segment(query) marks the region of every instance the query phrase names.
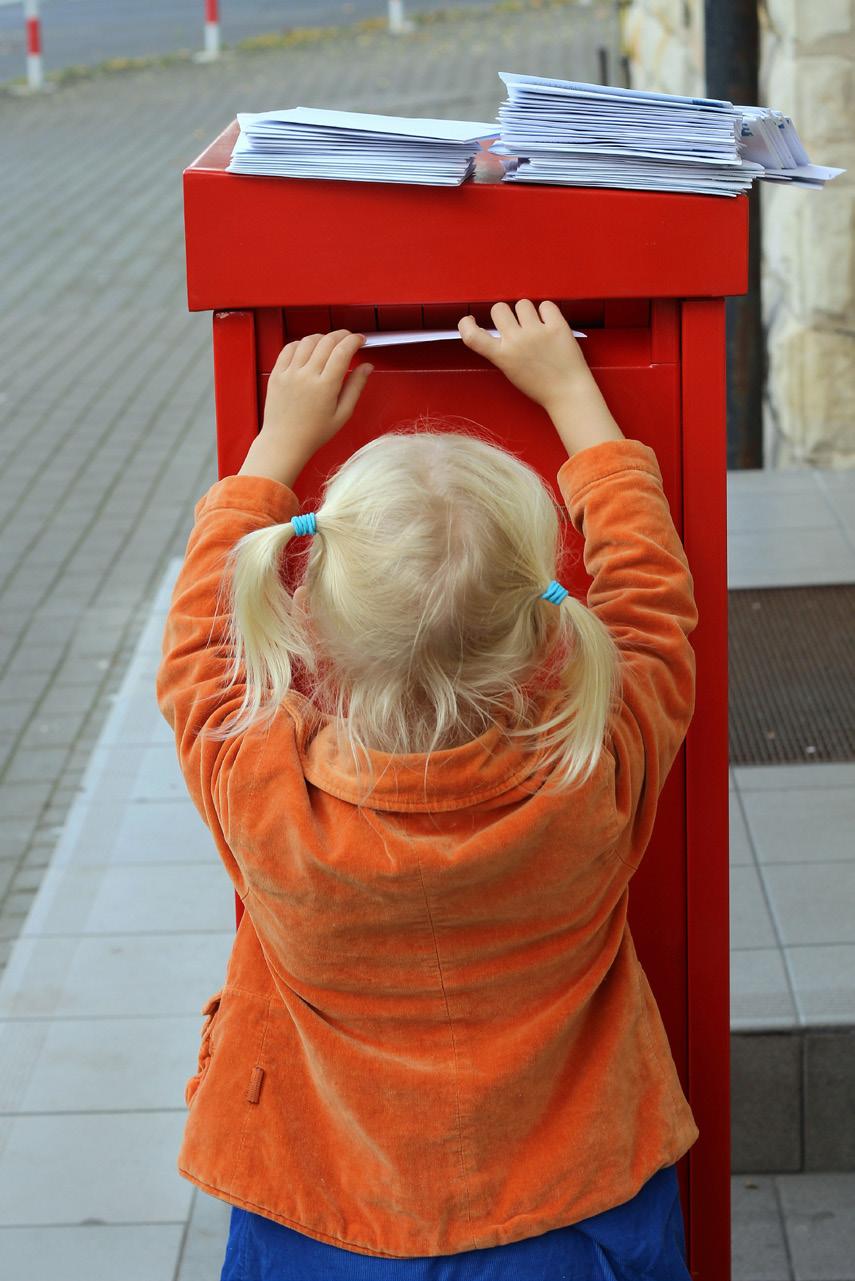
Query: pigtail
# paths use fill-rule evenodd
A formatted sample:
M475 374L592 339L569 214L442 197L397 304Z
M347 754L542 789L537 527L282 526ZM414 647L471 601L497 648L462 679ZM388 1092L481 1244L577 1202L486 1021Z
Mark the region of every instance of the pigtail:
M222 739L244 731L257 722L270 721L292 685L294 659L300 660L312 671L314 667L314 655L305 633L305 625L281 579L280 568L282 553L295 532L291 521L263 527L246 534L229 550L219 596L228 595L226 651L232 655L224 689L224 695L245 673L245 692L242 702L223 727L203 730L202 737Z
M562 696L558 714L538 726L539 746L544 749L556 748L542 763L552 766L558 791L586 782L596 769L604 747L611 714L618 704L621 690L621 655L614 638L604 622L583 602L568 594L559 605L547 606L560 611L558 644L565 643L570 657L562 668L559 677Z

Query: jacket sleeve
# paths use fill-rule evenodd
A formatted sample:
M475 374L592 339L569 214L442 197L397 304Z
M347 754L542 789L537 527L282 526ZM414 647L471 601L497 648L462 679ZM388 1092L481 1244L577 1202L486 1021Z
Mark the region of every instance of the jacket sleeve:
M173 590L162 642L162 657L156 675L156 697L160 710L174 732L180 767L193 803L209 828L229 876L242 900L248 891L247 877L232 852L239 835L239 824L249 802L250 774L241 755L248 732L221 741L198 738L203 727L216 728L242 703L246 683L240 678L222 695L232 655L225 648L228 596L224 584L225 555L245 533L268 525L288 521L299 509L299 499L289 487L266 477L234 475L218 480L195 505L194 520L183 562Z
M583 449L563 463L557 478L574 527L584 538L584 566L592 580L586 604L606 624L620 649L623 672L622 701L608 729L615 761L615 798L619 857L636 868L652 834L659 796L689 727L695 704L696 657L688 638L698 623L692 575L665 496L659 464L653 449L636 439L617 439Z

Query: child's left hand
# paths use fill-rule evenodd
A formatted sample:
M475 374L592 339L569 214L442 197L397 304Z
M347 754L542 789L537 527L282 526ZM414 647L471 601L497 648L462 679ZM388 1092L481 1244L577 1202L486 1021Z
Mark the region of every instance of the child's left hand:
M351 359L365 340L365 336L342 329L326 334L314 334L288 343L280 352L269 377L261 433L288 452L308 459L340 430L352 415L373 366L364 362L354 369L343 391L342 386Z

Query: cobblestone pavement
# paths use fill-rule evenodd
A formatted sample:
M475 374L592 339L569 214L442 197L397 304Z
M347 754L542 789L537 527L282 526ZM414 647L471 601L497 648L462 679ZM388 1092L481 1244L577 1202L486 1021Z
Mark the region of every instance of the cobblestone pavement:
M568 4L454 17L400 38L379 32L334 36L306 47L225 54L218 64L181 63L95 76L39 97L0 96L5 214L0 235L4 304L0 318L0 345L6 356L0 376L0 962L3 968L49 862L90 753L132 654L169 558L184 553L195 501L217 479L209 313L188 313L185 289L181 172L240 111L299 105L492 120L503 95L498 69L597 80L597 45L617 51L614 6L605 3L577 8Z

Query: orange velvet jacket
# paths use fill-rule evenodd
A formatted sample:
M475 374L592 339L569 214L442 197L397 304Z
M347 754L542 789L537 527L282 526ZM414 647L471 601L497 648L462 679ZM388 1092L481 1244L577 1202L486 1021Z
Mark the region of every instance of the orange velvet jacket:
M447 1254L511 1243L581 1220L631 1199L652 1174L683 1156L700 1135L682 1090L661 1018L626 921L629 882L649 842L660 792L695 711L695 655L687 637L698 623L692 576L669 509L655 452L630 438L585 448L564 462L556 478L575 529L584 536L589 605L611 627L625 658L623 699L598 768L587 784L565 797L540 794L546 777L517 746L497 748L497 730L432 756L424 801L424 756L373 756L383 780L360 817L353 763L337 756L333 729L299 693L289 694L271 726L222 742L197 738L202 726L220 724L241 701L242 687L212 699L227 663L219 647L226 620L215 612L224 554L245 531L290 519L300 508L295 492L271 478L223 477L200 500L168 614L156 684L158 705L173 730L185 783L244 906L223 985L205 1005L197 1072L186 1082L187 1115L178 1172L206 1192L327 1243L366 1255L405 1257Z

